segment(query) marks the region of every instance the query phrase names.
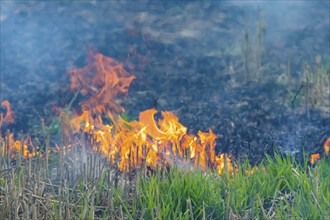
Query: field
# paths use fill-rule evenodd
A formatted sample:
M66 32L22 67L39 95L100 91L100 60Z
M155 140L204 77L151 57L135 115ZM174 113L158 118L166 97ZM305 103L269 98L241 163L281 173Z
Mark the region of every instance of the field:
M1 45L0 94L0 219L250 219L330 219L330 111L329 2L323 1L279 1L273 5L264 1L139 1L1 1L0 31Z
M330 166L328 158L323 158L312 166L306 161L300 165L289 157L283 157L277 154L273 160L269 157L256 167L251 167L248 162L239 165L232 173L226 172L221 175L209 171L205 172L198 170L193 171L177 167L157 168L153 170L144 165L140 168L128 173L119 171L117 165L109 163L106 158L95 152L89 152L83 149L72 148L68 153L61 152L46 158L39 157L23 159L20 154L15 162L9 161L1 154L0 185L0 210L4 219L330 219Z

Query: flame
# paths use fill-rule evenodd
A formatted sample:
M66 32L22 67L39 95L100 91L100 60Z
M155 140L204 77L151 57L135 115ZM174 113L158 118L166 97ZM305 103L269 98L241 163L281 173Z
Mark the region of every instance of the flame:
M172 112L166 111L159 111L161 118L155 121L156 109L150 109L140 112L138 120L126 121L119 114L125 110L120 103L120 98L128 93L128 88L135 77L127 72L122 64L113 59L98 53L89 52L89 62L85 67L72 69L69 73L71 80L70 90L82 95L86 98L80 103L81 109L79 114L77 110L73 115L69 112L62 110L58 111L63 123L62 134L68 137L68 143L60 147L56 145L53 151L58 152L70 150L72 145L72 136L80 133L84 133L93 149L105 155L111 163L116 163L121 171L128 171L140 167L145 163L152 168L171 165L174 161L182 161L187 162L206 170L216 171L220 175L226 172L233 173L238 169L233 167L232 159L226 154L215 155L215 150L217 137L210 128L207 132L198 131L197 135L187 133L188 129L179 122L179 118ZM9 154L14 159L19 151L23 157L34 157L38 155L43 156L38 152L39 146L33 146L31 137L27 136L21 140L14 140L14 134L7 134ZM6 108L6 115L0 112L0 129L3 122L9 124L14 122L14 116L9 103L6 99L0 104ZM320 159L320 154L312 154L310 160L311 165ZM329 156L330 138L324 144L325 155ZM248 176L258 169L257 167L245 172ZM103 121L112 121L107 124Z
M223 174L226 171L230 172L228 173L233 173L234 171L234 166L233 168L232 163L230 157L226 156L225 154L221 154L220 156L215 157L216 164L217 170L219 175Z
M92 113L105 111L107 109L115 110L119 110L123 111L123 107L122 107L116 102L116 98L120 93L124 94L127 93L129 85L135 77L130 75L124 68L122 64L119 63L113 59L105 56L99 53L95 53L89 52L89 57L90 61L88 65L83 68L76 68L70 71L69 74L71 77L71 83L70 87L71 91L78 90L82 95L90 97L87 101L81 103L83 110L88 110L92 111Z
M326 157L327 156L329 156L330 144L330 137L328 138L327 139L324 144L324 149ZM316 161L320 160L320 154L318 153L316 154L311 154L310 157L310 164L313 165Z
M14 118L14 114L12 110L11 111L11 106L8 100L3 100L5 101L1 102L1 106L5 107L6 109L6 114L4 118L2 113L1 112L0 121L0 129L2 125L2 123L8 124L11 124L15 122Z
M312 166L316 161L318 161L320 158L320 154L316 153L318 154L311 154L310 158L310 162Z
M211 163L215 163L216 161L219 165L217 166L220 167L219 161L220 161L223 156L221 154L220 157L216 159L218 159L218 161L215 160L215 139L217 138L215 134L213 133L211 129L209 129L209 133L204 133L200 131L198 131L198 137L199 135L201 145L200 146L198 149L200 150L200 164L204 170L207 166L206 162L208 161Z
M24 139L20 140L15 140L14 137L14 133L10 133L6 135L7 141L8 142L4 142L6 147L2 149L1 148L1 152L4 156L5 153L13 159L15 159L17 153L21 154L22 156L26 158L33 157L37 156L39 153L38 154L39 147L32 144L32 140L30 136L28 134ZM15 119L14 114L11 108L10 102L7 100L3 100L5 101L1 102L1 106L4 106L6 109L6 114L4 117L2 112L0 112L0 130L1 128L3 123L6 124L11 124L15 122ZM0 132L0 140L1 142L3 138ZM31 151L30 149L32 149L32 153Z
M324 144L324 149L326 156L329 156L330 146L330 136Z
M139 114L139 119L134 121L125 121L118 112L125 110L119 103L118 97L127 93L129 85L135 77L131 75L125 70L123 66L113 59L98 53L89 53L90 62L86 67L72 70L68 73L71 77L71 84L70 89L79 91L83 95L89 98L82 102L81 101L82 113L73 117L71 121L71 127L73 135L79 132L88 133L93 140L93 149L101 152L108 157L111 162L118 161L118 166L120 170L125 171L141 166L145 160L148 166L153 167L165 165L169 164L170 158L177 160L189 160L203 169L217 169L219 173L223 173L225 168L230 172L233 172L231 159L223 154L215 157L216 136L211 129L207 132L198 131L198 136L187 134L187 128L180 123L178 118L174 113L166 111L159 112L162 117L156 122L155 117L157 110L149 109L144 111ZM106 117L111 120L111 124L104 124L101 117Z
M11 132L8 137L9 139L9 151L12 158L13 159L15 159L18 152L21 152L21 155L26 158L34 157L38 155L39 146L35 146L32 144L32 140L30 136L28 135L25 137L23 141L17 140L15 142L14 137L14 136ZM30 148L33 149L32 152L28 149Z
M6 124L10 124L15 122L14 118L14 114L12 110L11 111L11 106L8 100L3 100L5 101L1 102L1 106L4 106L6 109L6 113L5 117L1 111L0 114L0 129L2 128L2 124L4 123ZM2 140L2 136L0 131L0 141Z
M245 173L249 176L253 174L260 169L256 166L254 167L253 167L250 169L245 171Z

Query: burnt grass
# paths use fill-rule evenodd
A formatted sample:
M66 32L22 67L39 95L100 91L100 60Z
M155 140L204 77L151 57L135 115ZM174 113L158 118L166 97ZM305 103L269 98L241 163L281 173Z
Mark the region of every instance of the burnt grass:
M188 132L196 134L198 130L206 131L210 128L218 135L216 152L227 152L240 161L247 159L252 163L259 163L266 153L272 155L276 152L294 155L300 160L309 153L323 153L322 145L326 138L330 136L329 40L327 3L316 3L306 12L312 19L306 23L306 28L299 28L292 24L286 36L279 40L272 35L273 24L267 23L258 9L224 2L118 2L113 1L93 2L69 1L65 2L2 2L1 39L1 93L0 100L9 99L15 114L16 123L2 128L9 129L15 133L22 131L43 142L40 132L40 121L42 117L49 128L56 125L56 107L65 107L74 96L69 91L70 80L66 72L74 66L80 67L85 65L86 50L96 50L123 63L130 72L136 76L126 96L121 99L129 119L136 119L140 111L150 108L156 108L161 111L174 111L179 118L180 122L188 128ZM79 96L73 104L73 109L78 109L79 102L85 98ZM55 127L52 142L59 142L59 136Z

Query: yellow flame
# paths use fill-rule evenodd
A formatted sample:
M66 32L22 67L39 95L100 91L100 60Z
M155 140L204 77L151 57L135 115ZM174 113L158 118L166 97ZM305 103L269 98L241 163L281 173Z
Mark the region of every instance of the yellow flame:
M324 149L326 156L329 156L330 146L330 136L324 144Z
M310 162L312 165L317 161L320 159L320 154L316 153L318 154L311 154L310 158Z
M77 68L70 71L71 81L70 89L75 90L79 92L87 98L81 103L81 112L72 116L66 112L60 110L60 115L63 121L63 134L67 136L71 136L80 132L85 133L91 141L93 149L107 156L112 163L117 163L120 170L127 171L139 167L145 162L148 166L153 167L167 165L170 163L169 158L176 158L190 161L204 169L218 170L221 175L224 171L233 172L233 168L231 158L223 154L215 156L216 136L210 128L208 132L198 131L198 135L187 134L187 128L180 123L178 117L172 112L164 111L160 112L161 118L156 121L155 116L158 110L150 109L140 112L138 120L132 121L127 121L120 117L120 112L125 110L120 104L118 97L126 94L131 83L135 76L131 75L124 69L123 65L114 60L99 53L89 53L90 61L88 65L82 68ZM9 134L9 145L11 150L22 151L24 157L28 157L35 156L35 151L31 152L28 148L33 148L31 138L26 138L22 143L18 140L14 141L13 134ZM6 123L13 121L13 115L8 101L1 104L7 108L7 113L5 117L1 114L0 121ZM71 148L70 143L69 145L60 147L56 145L56 151L67 150ZM109 124L104 123L102 118L106 117L112 122Z

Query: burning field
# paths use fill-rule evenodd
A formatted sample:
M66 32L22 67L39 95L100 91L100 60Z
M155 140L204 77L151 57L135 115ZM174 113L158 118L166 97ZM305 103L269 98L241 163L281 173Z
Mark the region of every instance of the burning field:
M45 141L38 146L33 143L30 135L21 134L21 139L15 139L15 135L8 130L0 135L1 191L1 208L8 218L57 218L62 219L127 218L134 219L139 217L148 218L210 218L222 216L237 218L247 218L258 215L271 218L278 214L274 204L278 202L285 211L287 202L294 202L293 184L299 184L302 178L309 178L305 187L315 184L325 191L326 195L320 195L320 201L312 194L318 205L314 207L316 212L305 216L329 216L327 197L329 197L328 182L329 161L324 158L319 162L321 154L312 154L308 165L302 167L289 159L276 156L276 163L269 158L266 164L260 164L261 169L244 165L240 168L232 162L231 157L224 153L216 154L215 148L217 137L210 128L208 132L198 131L197 135L188 134L187 129L173 112L165 111L159 112L154 108L140 112L138 120L129 121L122 116L124 109L120 103L126 94L132 81L135 77L125 70L124 66L113 59L98 53L89 52L88 63L85 67L72 69L68 74L71 78L70 89L74 98L65 108L56 110L61 121L60 136L60 143L54 146L50 145L50 133L45 130L44 120L41 121ZM279 172L287 172L285 178L297 178L291 183L287 182L282 186L282 180L278 179L281 188L264 189L268 195L279 194L284 195L283 204L278 197L268 198L272 205L263 204L257 192L256 206L260 206L261 214L256 211L249 214L249 210L233 210L236 204L231 199L228 183L242 181L247 177L254 184L253 176L260 175L268 177L274 174L276 178ZM9 103L6 99L0 104L6 108L5 114L1 112L0 125L15 123L14 115ZM207 204L209 193L220 196L225 192L225 200L216 201L212 204ZM83 97L79 109L74 109L71 105L80 93ZM330 137L324 144L324 156L329 158ZM169 198L163 187L173 190ZM182 203L182 207L174 211L176 202ZM320 163L313 170L309 165ZM291 214L301 218L301 212ZM183 190L182 198L177 190ZM244 190L251 190L246 185ZM214 173L222 176L215 177ZM199 190L203 192L196 195ZM324 202L321 207L320 202Z
M74 144L79 148L88 148L105 156L111 163L115 163L121 172L129 172L140 167L144 164L151 168L173 165L186 166L186 169L200 168L205 171L209 169L222 174L226 168L228 172L233 172L233 167L230 158L224 154L216 155L215 149L216 143L216 136L210 128L208 132L198 131L197 135L188 134L185 126L180 123L178 118L174 113L166 111L160 111L161 117L156 122L155 115L159 112L155 109L148 109L140 113L138 120L130 121L124 120L121 114L124 110L118 98L126 94L129 86L135 77L127 72L122 65L115 60L98 53L89 52L89 64L82 68L76 68L70 71L71 81L70 91L75 93L74 99L80 94L86 97L80 104L80 109L76 110L69 107L62 109L57 109L61 122L61 146L47 146L48 151L41 150L40 146L33 145L31 138L28 134L21 140L15 140L13 133L7 133L4 137L0 136L3 146L2 153L15 160L17 154L21 153L23 157L45 157L49 154L51 149L58 151L65 148L68 152ZM0 124L9 124L14 123L14 115L7 100L1 103L7 109L4 117L2 112Z
M301 219L330 219L330 154L330 86L329 51L323 50L328 43L323 41L330 33L322 33L320 26L313 26L308 35L302 35L293 23L290 27L293 35L301 34L301 38L277 36L277 29L268 28L272 36L266 35L265 20L277 18L272 12L267 19L259 10L254 33L248 25L242 34L237 31L245 25L242 20L253 7L242 8L236 4L196 3L168 4L141 2L137 3L92 1L81 3L49 3L3 4L1 23L4 27L1 57L0 112L0 212L4 219L256 219ZM35 32L42 45L49 34L53 36L47 43L51 49L46 56L44 49L39 50L31 37ZM326 16L322 10L324 2L310 7L309 15ZM11 31L23 24L32 29L20 35L11 35ZM45 26L41 11L47 12L54 29ZM64 23L65 19L81 21L79 27ZM113 17L113 22L104 21L105 15ZM87 43L82 56L80 46ZM314 24L306 18L306 26ZM20 41L19 36L26 40L26 45ZM306 6L297 4L297 10ZM31 59L23 55L30 52ZM58 24L55 18L64 20ZM282 53L287 52L284 59Z

